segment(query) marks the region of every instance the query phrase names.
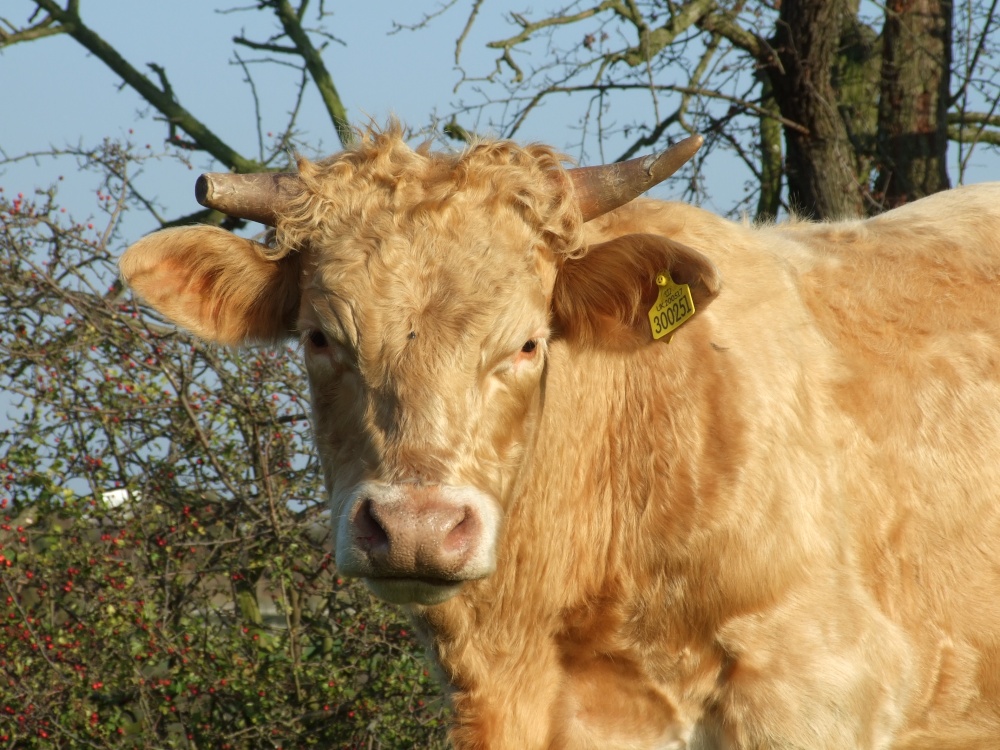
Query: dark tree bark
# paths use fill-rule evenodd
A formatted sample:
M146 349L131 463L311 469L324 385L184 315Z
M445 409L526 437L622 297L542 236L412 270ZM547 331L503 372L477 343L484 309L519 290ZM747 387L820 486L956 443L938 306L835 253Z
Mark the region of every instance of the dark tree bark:
M847 19L853 14L850 0L785 0L781 5L778 26L771 45L778 55L778 62L770 71L775 99L783 116L803 126L808 132L786 127L786 176L790 206L796 211L822 219L858 216L863 213L862 191L855 173L856 158L848 130L838 108L838 98L833 79L841 34Z
M949 187L946 159L948 136L947 112L949 100L952 39L952 4L950 0L891 0L887 7L883 38L882 80L879 113L878 173L875 186L876 196L886 210Z

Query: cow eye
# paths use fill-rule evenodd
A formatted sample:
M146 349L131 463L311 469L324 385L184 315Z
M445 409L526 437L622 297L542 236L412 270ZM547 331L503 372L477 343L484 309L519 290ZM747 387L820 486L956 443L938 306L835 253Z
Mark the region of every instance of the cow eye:
M530 366L530 364L539 361L538 355L541 350L540 344L544 344L544 338L533 338L524 342L520 348L507 360L498 366L497 372L502 375L505 373L516 373L521 371L522 366Z
M309 333L308 338L309 343L314 347L318 349L326 348L328 344L327 338L323 332L319 330L314 330Z

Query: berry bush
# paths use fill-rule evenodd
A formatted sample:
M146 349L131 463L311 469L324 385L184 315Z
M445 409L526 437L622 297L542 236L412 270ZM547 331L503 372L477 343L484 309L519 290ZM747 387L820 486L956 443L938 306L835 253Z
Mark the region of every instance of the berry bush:
M121 287L114 262L126 244L117 237L117 220L128 207L123 177L137 157L127 146L109 142L96 149L91 162L105 167L94 218L75 223L59 206L55 189L16 197L0 193L0 392L0 748L443 748L447 709L420 649L397 612L376 603L358 584L339 579L328 552L328 522L310 441L304 380L296 350L232 351L199 344L139 305Z

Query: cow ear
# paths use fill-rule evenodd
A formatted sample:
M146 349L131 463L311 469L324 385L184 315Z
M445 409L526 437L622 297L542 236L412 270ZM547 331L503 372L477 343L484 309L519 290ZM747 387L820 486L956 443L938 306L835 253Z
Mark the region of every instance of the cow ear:
M700 252L666 237L650 234L629 234L591 247L582 258L566 260L558 274L553 294L553 316L557 327L566 338L581 344L603 348L626 349L638 347L653 341L648 313L658 297L657 276L666 270L676 284L687 284L690 288L696 315L701 314L719 292L721 280L715 265Z
M265 246L215 227L200 226L168 229L153 233L130 247L120 260L120 270L127 284L162 315L206 340L227 345L276 341L290 335L298 311L300 264L298 252L277 260L267 257Z

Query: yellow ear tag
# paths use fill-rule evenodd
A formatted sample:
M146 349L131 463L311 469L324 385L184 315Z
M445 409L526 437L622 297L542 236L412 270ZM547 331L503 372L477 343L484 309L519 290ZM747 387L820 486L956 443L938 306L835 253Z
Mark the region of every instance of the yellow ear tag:
M659 294L656 301L648 313L653 339L657 340L669 334L694 315L695 311L689 285L674 283L667 271L663 271L656 276L656 283L659 288Z

